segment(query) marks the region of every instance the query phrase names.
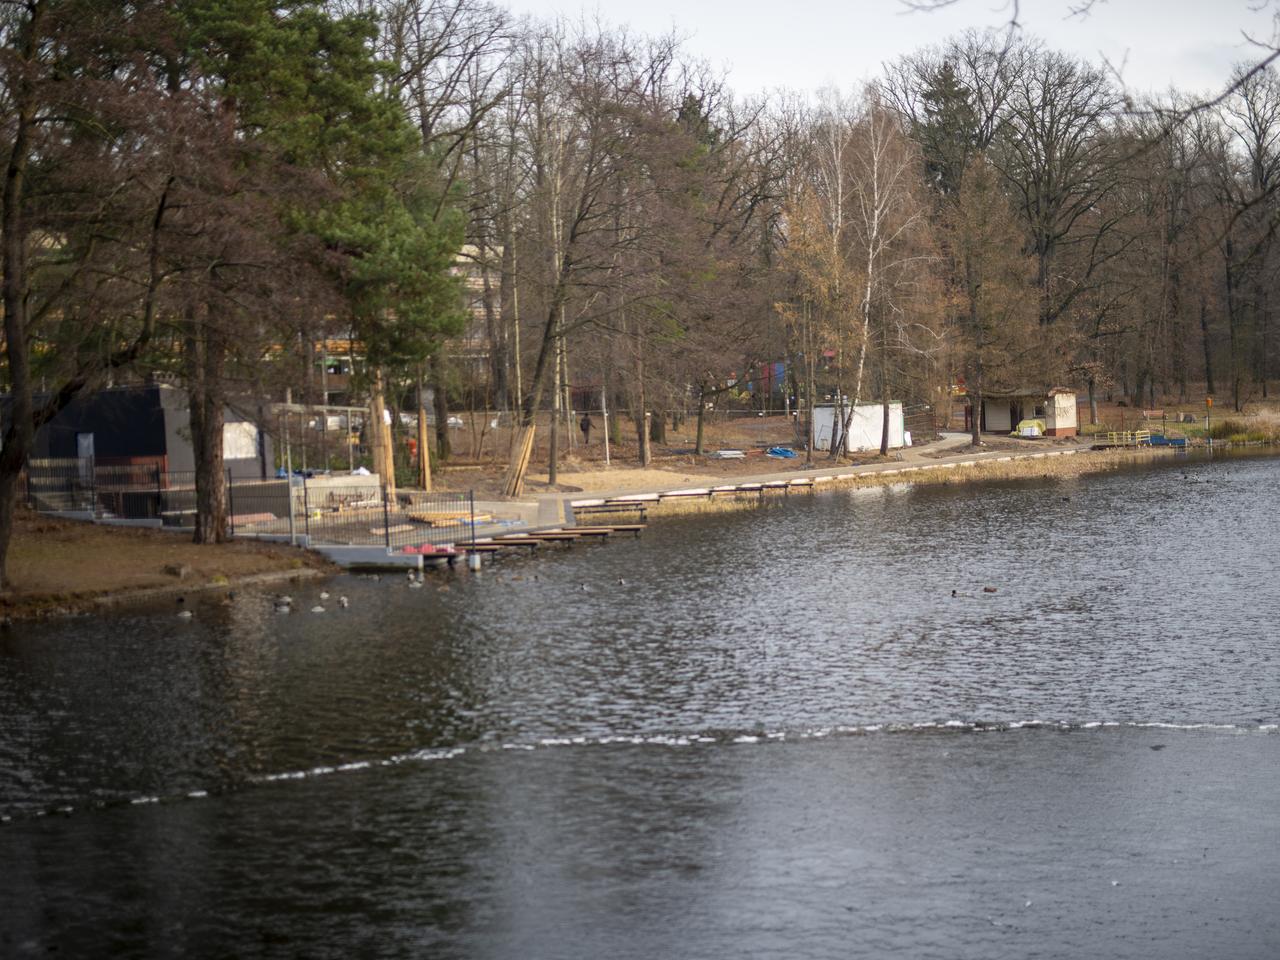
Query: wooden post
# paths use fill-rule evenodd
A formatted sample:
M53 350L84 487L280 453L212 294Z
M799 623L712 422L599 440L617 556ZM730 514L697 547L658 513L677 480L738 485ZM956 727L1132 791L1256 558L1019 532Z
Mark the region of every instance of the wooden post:
M532 451L536 432L536 425L531 422L521 427L519 431L516 446L516 451L506 475L504 483L504 496L521 496L523 486L523 479L526 472Z
M369 432L372 448L374 467L381 477L384 485L394 498L395 492L394 453L392 448L390 428L385 400L385 386L381 367L374 371L370 408L372 422Z
M652 458L650 440L650 426L652 414L648 411L644 411L641 416L639 432L640 450L640 466L645 467L650 466Z
M425 394L424 371L420 365L418 373L417 388L417 403L418 407L417 416L418 486L425 492L430 492L432 488L432 481L428 440L427 415Z
M389 504L388 487L383 483L382 488L384 519L384 539L386 548L389 554L391 545L390 534L389 511Z
M604 447L605 463L606 467L610 466L610 445L609 414L607 404L607 383L603 383L601 393L601 404L602 410Z
M561 368L559 362L559 345L557 341L553 378L553 403L549 433L549 450L548 481L549 485L554 486L558 483L559 425L561 410Z
M235 538L235 511L233 486L231 468L227 466L226 471L226 483L228 506L228 529L231 537Z

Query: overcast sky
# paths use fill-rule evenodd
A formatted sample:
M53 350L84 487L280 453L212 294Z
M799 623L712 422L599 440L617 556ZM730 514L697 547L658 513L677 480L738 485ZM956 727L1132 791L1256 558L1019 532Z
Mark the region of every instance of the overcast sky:
M1001 26L1007 22L1010 8L1001 0L958 0L946 9L925 13L908 11L898 0L590 0L504 0L516 14L596 16L613 25L626 24L643 33L666 33L673 28L686 39L685 50L729 71L731 86L742 94L781 87L811 91L828 84L847 89L878 74L881 62L941 41L967 27ZM1171 88L1202 93L1222 86L1233 62L1259 55L1243 34L1270 42L1280 0L1099 0L1085 18L1069 16L1082 0L1020 0L1020 19L1026 32L1042 38L1052 46L1100 63L1104 56L1121 72L1131 94Z

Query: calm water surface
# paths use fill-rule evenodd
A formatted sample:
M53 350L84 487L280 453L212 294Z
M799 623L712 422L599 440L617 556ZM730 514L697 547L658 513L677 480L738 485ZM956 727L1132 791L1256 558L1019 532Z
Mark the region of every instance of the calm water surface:
M294 586L297 614L275 615L269 594L244 594L228 605L202 600L188 623L166 605L98 619L15 628L0 636L0 955L542 957L1274 957L1280 954L1280 804L1280 596L1274 559L1280 539L1280 460L1205 461L1075 481L824 493L760 511L652 524L641 539L575 547L433 578L420 590L393 576ZM321 589L351 597L350 609L308 614Z

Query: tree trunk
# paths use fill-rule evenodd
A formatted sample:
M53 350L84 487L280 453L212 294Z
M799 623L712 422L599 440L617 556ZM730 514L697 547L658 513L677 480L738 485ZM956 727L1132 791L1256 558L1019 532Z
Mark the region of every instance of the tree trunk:
M1267 290L1260 279L1256 285L1255 304L1255 313L1257 329L1257 378L1260 384L1262 399L1269 399L1268 381L1270 369L1270 313Z
M650 416L649 433L649 438L651 442L665 444L667 443L666 432L666 414L662 411L656 411Z
M198 544L221 543L227 540L226 491L223 452L223 441L225 410L224 385L226 350L222 332L211 322L208 307L201 307L188 312L185 342L190 428L195 464L195 526L193 541Z
M1233 408L1239 413L1241 396L1242 362L1240 343L1240 332L1242 307L1237 292L1237 279L1234 267L1234 245L1229 233L1225 245L1226 275L1226 312L1228 324L1229 343L1228 370L1230 376Z
M21 81L9 109L13 139L6 168L0 229L5 342L4 349L11 395L10 419L0 454L0 588L8 589L7 554L11 539L19 476L25 465L33 443L34 431L26 316L27 277L25 258L27 230L22 214L29 149L29 137L35 114L35 101L27 81ZM32 10L22 53L23 60L30 63L36 55L36 41L44 7L40 5Z
M193 398L191 428L195 456L196 524L193 540L197 543L224 543L227 539L226 482L223 454L224 408L216 390L210 390L206 387L203 398L198 405Z
M844 397L838 386L833 408L832 433L830 442L829 459L836 460L845 446L845 427L852 414L846 415Z
M695 456L705 456L705 418L706 400L705 385L699 384L698 405L696 424Z
M558 481L559 432L562 398L562 385L561 380L562 372L560 348L558 336L555 351L555 359L553 379L553 395L552 414L550 423L549 438L548 484L555 487Z
M980 348L975 355L975 363L972 390L970 391L971 403L971 442L974 447L979 446L981 442L980 438L982 421L983 403L983 356Z
M1143 406L1144 396L1147 392L1150 372L1145 365L1137 370L1133 400L1134 406L1140 408Z
M21 482L21 467L13 469L5 461L9 459L8 453L10 448L6 446L5 451L0 454L0 577L5 577L7 550L12 538L14 520ZM10 585L6 577L0 587L0 593L7 592Z
M649 415L646 411L647 398L645 388L643 357L638 364L638 403L633 412L633 419L638 441L638 457L641 467L647 467L651 462L650 436L648 422Z
M510 337L510 347L508 351L509 373L514 380L508 379L509 388L507 406L511 412L511 447L513 452L516 441L519 418L519 406L523 398L523 383L519 315L519 303L513 235L509 229L504 233L504 244L501 263L500 296L503 332Z
M451 446L448 421L450 416L448 404L444 363L439 350L430 359L430 368L434 393L436 454L440 464L445 462L451 457Z
M556 320L566 293L563 273L554 290L544 326L542 339L529 390L522 403L521 412L521 428L515 444L515 452L504 478L504 496L519 496L523 488L524 479L532 452L535 433L534 416L545 386L546 376L554 356L555 340L559 333Z
M1205 369L1206 390L1209 395L1216 393L1215 386L1211 343L1207 303L1207 296L1202 294L1200 300L1199 320Z
M481 237L478 242L482 288L482 305L485 316L486 333L489 344L489 377L495 409L504 409L507 404L507 371L508 367L506 333L501 314L501 303L495 304L495 294L489 257L490 248L487 244L485 238Z
M882 433L880 445L880 456L887 456L889 448L890 422L890 399L889 372L887 357L888 351L887 332L881 347L881 369L882 417Z
M813 452L816 439L814 432L814 409L816 401L816 373L817 359L815 355L816 346L813 342L810 329L805 347L806 385L805 409L806 413L806 453L805 464L808 468L813 466ZM806 330L810 325L811 321L806 318Z

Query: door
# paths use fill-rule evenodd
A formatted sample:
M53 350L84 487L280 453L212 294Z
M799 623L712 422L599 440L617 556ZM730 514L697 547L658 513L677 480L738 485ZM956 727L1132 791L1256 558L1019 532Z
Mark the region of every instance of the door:
M92 483L94 466L94 433L77 433L76 438L79 473L81 481L87 484Z

